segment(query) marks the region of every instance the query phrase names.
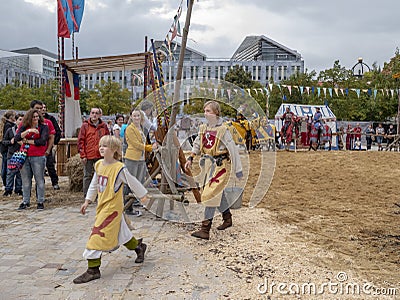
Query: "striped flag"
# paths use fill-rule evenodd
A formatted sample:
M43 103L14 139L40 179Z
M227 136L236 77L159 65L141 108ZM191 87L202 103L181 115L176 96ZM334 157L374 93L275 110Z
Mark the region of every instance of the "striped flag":
M57 0L58 27L58 37L70 38L71 33L75 32L79 32L80 27L83 15L84 5L84 0Z

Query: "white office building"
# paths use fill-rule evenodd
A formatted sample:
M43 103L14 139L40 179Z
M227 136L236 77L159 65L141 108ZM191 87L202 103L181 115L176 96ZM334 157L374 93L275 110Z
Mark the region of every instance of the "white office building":
M0 86L2 86L16 82L20 84L28 84L29 87L38 87L42 84L47 83L47 81L56 78L57 74L57 55L37 47L30 48L20 49L10 51L0 50Z

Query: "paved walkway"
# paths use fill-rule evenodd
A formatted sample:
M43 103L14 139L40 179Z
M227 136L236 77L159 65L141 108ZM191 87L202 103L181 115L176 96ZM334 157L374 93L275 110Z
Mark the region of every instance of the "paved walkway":
M79 215L79 207L68 207L49 209L39 211L32 207L25 211L17 211L18 201L1 201L0 238L1 242L0 253L0 299L200 299L215 299L225 291L220 281L227 279L222 276L204 276L204 270L208 270L204 261L197 259L190 249L183 247L185 239L190 239L188 232L193 228L189 225L181 225L166 222L145 211L142 217L130 217L134 224L136 237L142 237L148 245L145 262L141 264L134 264L136 254L122 246L116 252L103 254L101 270L102 278L86 284L74 285L71 280L86 270L87 264L82 255L94 218L95 208L91 206L86 216ZM193 284L201 281L201 285ZM201 272L203 276L198 281ZM216 284L219 288L215 289Z

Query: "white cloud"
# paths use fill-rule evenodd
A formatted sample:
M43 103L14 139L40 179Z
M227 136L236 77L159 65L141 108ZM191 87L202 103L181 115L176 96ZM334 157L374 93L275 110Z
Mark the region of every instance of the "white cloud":
M397 18L392 13L400 9L400 0L391 0L367 2L363 0L341 0L331 1L309 0L305 1L289 0L284 1L270 0L202 0L194 2L188 45L212 58L220 57L229 58L247 35L264 35L302 54L307 68L319 70L330 68L335 60L339 60L341 64L350 69L361 55L369 66L376 61L381 66L393 56L399 44L400 29ZM138 52L143 51L144 35L156 40L164 39L171 25L181 0L85 0L85 10L80 33L75 36L76 44L79 48L80 57ZM57 51L56 0L13 0L2 2L2 18L0 18L0 38L3 50L37 46L53 52ZM186 12L186 0L182 0L184 9L180 21L183 28ZM71 41L65 40L68 48Z
M52 12L54 12L56 8L56 1L50 0L23 0L27 3L29 3L35 6L39 7L44 8Z

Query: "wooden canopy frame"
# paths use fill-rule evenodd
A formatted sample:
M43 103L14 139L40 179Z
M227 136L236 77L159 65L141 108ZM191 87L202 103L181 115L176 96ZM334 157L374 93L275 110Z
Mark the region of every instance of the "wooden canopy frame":
M85 58L65 60L58 61L58 63L65 65L69 70L73 72L81 75L97 73L106 72L119 71L123 71L139 69L144 69L146 65L146 61L147 57L151 56L151 52L142 52L144 53L129 54L113 56L98 57L90 58Z

